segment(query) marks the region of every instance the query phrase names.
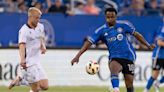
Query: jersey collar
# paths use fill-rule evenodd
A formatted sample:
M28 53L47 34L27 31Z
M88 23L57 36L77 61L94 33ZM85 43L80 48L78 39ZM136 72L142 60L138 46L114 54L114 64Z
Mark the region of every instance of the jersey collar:
M29 27L31 26L27 23L26 22L26 26L31 29L33 28L31 27Z
M116 28L117 24L117 23L113 26L109 27L107 21L106 23L106 27L110 29L115 28Z

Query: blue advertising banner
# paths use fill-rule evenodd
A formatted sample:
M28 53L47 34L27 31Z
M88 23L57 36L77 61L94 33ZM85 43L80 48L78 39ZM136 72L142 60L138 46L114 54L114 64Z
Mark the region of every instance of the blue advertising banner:
M58 14L43 14L43 15L40 22L44 24L45 28L46 38L47 42L47 46L52 47L56 46L57 47L80 47L82 44L85 37L92 34L96 29L97 28L105 23L105 19L103 15L95 16L84 15L70 16ZM26 14L10 13L0 13L0 44L2 47L17 46L18 38L18 32L22 25L26 23L27 19L27 15ZM135 16L123 16L118 18L119 19L127 20L133 23L136 28L136 30L142 34L148 41L148 42L153 43L154 36L156 29L157 31L159 27L162 23L162 21L161 17L157 16L143 16L139 17Z

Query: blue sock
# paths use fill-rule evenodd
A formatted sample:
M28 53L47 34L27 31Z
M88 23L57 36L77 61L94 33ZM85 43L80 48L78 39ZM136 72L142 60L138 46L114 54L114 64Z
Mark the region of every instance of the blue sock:
M164 76L162 76L159 82L161 83L159 84L164 83Z
M114 89L115 87L119 88L119 82L118 75L114 74L111 74L111 82Z
M147 88L149 90L151 87L155 79L151 76L148 81L146 86L146 90Z

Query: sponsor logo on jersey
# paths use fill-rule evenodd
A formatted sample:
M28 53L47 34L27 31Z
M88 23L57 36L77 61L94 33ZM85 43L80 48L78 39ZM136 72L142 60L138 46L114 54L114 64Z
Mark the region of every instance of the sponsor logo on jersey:
M116 37L112 37L108 39L109 42L116 41Z
M122 34L118 34L117 37L117 38L119 41L123 40L123 35Z
M108 34L109 33L105 33L104 36L107 36Z

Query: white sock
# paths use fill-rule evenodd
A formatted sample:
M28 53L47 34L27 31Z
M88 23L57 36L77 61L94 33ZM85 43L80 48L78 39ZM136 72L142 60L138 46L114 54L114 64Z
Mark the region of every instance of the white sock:
M30 88L30 91L28 92L33 92Z
M115 87L114 90L118 90L116 91L120 92L119 88L117 87Z
M149 90L145 88L143 92L149 92Z

